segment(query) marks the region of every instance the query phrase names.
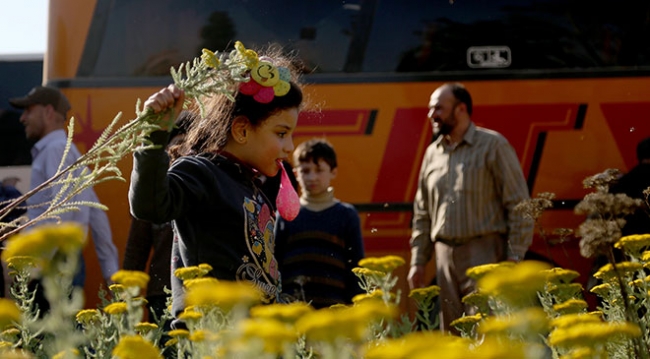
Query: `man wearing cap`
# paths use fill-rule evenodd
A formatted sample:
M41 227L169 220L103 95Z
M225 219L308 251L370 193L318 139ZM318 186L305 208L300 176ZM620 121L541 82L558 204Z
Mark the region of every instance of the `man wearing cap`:
M10 104L15 107L24 110L19 120L25 127L26 137L30 140L36 141L32 148L32 164L30 189L35 188L56 174L67 144L67 136L64 129L67 113L70 109L70 105L66 97L57 88L38 86L30 91L25 97L10 99ZM104 279L110 283L110 277L119 269L117 249L112 240L112 236L108 218L104 211L95 207L81 206L79 211L70 211L58 215L62 221L74 221L90 228L92 235L93 241ZM48 204L58 192L61 186L52 186L39 191L27 200L28 209L27 214L29 219L36 218L46 210ZM89 188L73 198L74 201L86 201L100 203L93 189ZM76 161L81 155L73 143L64 162L64 168ZM80 271L75 275L73 285L83 287L85 279L85 266L81 255ZM55 222L55 219L48 219L38 223Z

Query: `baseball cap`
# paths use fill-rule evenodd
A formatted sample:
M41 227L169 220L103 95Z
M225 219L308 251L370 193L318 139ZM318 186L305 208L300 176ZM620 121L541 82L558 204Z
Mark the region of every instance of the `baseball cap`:
M52 87L36 86L26 96L18 98L13 98L9 100L9 103L16 108L23 109L35 104L46 105L51 105L54 109L65 117L71 107L65 95L58 89Z

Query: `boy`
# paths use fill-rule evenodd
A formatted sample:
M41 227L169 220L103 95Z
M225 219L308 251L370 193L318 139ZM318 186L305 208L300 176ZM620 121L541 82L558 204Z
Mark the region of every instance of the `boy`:
M282 278L282 292L291 299L308 302L317 309L337 304L350 304L354 295L362 293L358 279L351 271L364 256L364 250L358 214L352 205L342 202L335 198L330 182L336 177L337 171L336 155L332 146L325 139L312 139L299 145L294 152L294 163L296 175L301 191L301 208L297 218L290 222L279 217L276 227L276 253Z

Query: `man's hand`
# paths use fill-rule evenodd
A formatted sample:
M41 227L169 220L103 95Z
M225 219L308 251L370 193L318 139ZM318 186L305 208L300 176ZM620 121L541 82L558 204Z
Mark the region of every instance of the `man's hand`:
M424 265L411 265L407 278L410 289L420 288L424 287L425 267Z

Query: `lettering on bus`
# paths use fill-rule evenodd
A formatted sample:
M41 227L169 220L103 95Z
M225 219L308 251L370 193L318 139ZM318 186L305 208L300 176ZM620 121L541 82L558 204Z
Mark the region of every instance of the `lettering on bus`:
M467 65L471 68L502 68L510 66L512 57L510 48L507 46L479 46L475 47L469 47L467 50Z

